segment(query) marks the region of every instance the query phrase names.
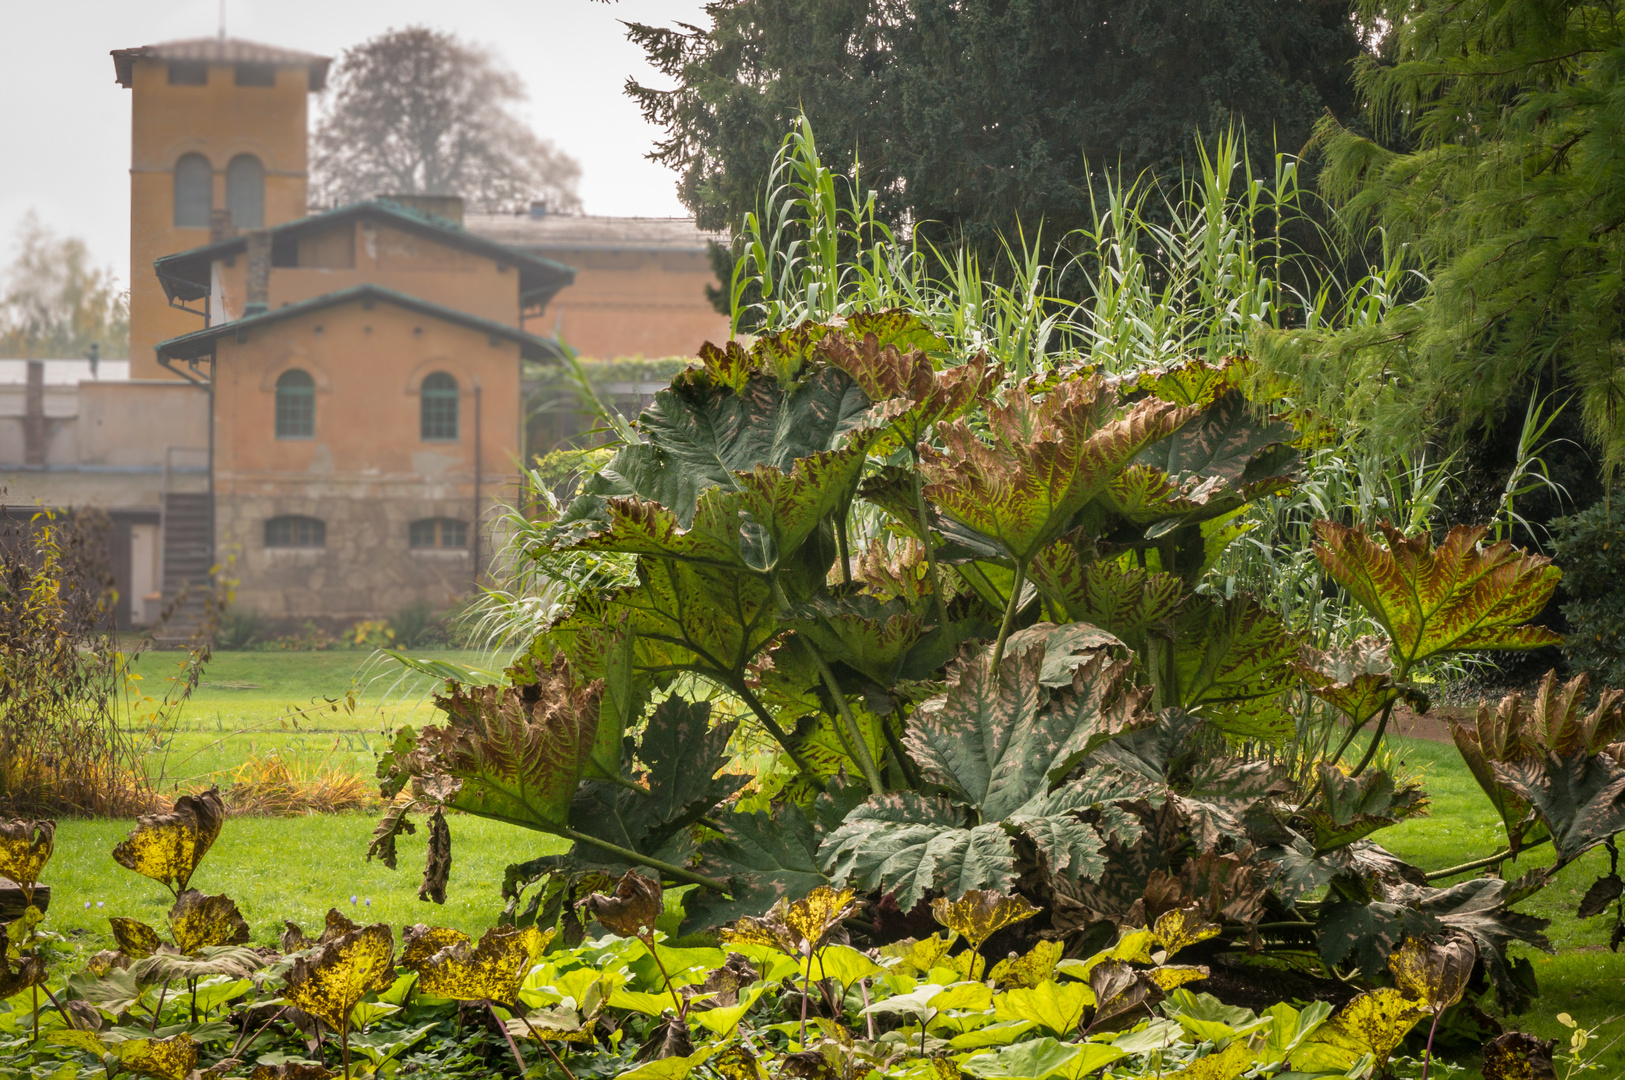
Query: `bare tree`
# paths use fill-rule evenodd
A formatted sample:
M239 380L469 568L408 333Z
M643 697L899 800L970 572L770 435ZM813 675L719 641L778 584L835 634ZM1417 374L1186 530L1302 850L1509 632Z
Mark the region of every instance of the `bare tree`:
M527 99L522 81L488 52L446 33L422 26L389 31L345 51L333 70L331 103L315 131L312 170L315 201L338 205L388 193L459 194L473 207L493 212L513 210L540 200L554 212L579 212L579 163L533 131L510 110Z
M110 268L94 268L86 242L76 237L58 237L29 210L18 227L14 260L0 276L0 356L17 357L77 358L86 356L94 345L101 357L128 357L128 298Z

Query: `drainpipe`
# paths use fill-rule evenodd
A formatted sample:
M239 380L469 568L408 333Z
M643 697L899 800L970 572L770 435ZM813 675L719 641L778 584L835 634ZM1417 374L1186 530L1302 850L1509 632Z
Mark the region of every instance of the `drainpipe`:
M47 454L46 423L44 413L44 363L39 360L28 360L26 367L26 379L24 425L24 462L28 465L42 466L46 464Z
M474 403L473 493L472 584L478 592L481 563L481 525L482 521L481 484L482 405L480 384L476 378L473 385Z

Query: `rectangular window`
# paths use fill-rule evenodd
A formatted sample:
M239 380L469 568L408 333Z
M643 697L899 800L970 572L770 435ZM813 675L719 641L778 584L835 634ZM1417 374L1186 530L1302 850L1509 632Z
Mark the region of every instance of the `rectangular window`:
M427 388L421 393L421 438L426 441L456 441L459 436L459 396L455 387L449 391Z
M240 87L275 87L275 67L269 64L249 63L238 63L235 67L235 84Z
M173 61L168 64L168 85L199 86L207 85L208 77L208 63L197 61Z
M322 520L301 516L283 516L269 519L265 523L265 547L270 548L320 548L325 546L325 524Z
M411 548L420 550L431 549L444 549L455 550L467 548L467 525L463 521L446 518L430 518L411 522L409 526L409 543Z

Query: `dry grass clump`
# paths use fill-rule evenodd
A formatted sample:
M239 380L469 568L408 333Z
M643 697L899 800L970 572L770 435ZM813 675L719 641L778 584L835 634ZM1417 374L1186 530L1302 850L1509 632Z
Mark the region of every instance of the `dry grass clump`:
M278 753L252 756L234 771L231 785L223 793L228 810L235 815L286 817L375 809L379 802L372 784L360 775L325 761L313 763L286 759Z

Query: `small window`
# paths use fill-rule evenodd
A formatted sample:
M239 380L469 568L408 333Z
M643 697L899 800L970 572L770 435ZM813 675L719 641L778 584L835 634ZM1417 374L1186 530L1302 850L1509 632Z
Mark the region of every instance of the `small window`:
M226 202L236 228L243 230L264 228L264 169L258 158L250 154L240 154L233 158L227 168Z
M325 522L315 518L293 515L286 515L268 519L265 523L264 535L266 548L321 548L325 546Z
M277 439L308 439L314 437L314 415L315 387L313 378L304 370L290 369L277 379L275 397L275 434Z
M169 85L200 86L208 85L208 66L206 62L194 61L173 61L168 64L168 81Z
M409 528L410 547L414 549L449 549L458 550L467 548L467 525L463 521L447 518L430 518L411 522Z
M209 161L200 154L192 153L183 156L177 161L174 172L174 226L189 228L209 228L212 205L212 171Z
M250 63L237 63L235 67L235 85L241 87L275 87L275 68L272 64Z
M420 391L421 403L421 438L426 441L456 441L459 437L459 390L455 377L443 372L429 374L422 382Z

